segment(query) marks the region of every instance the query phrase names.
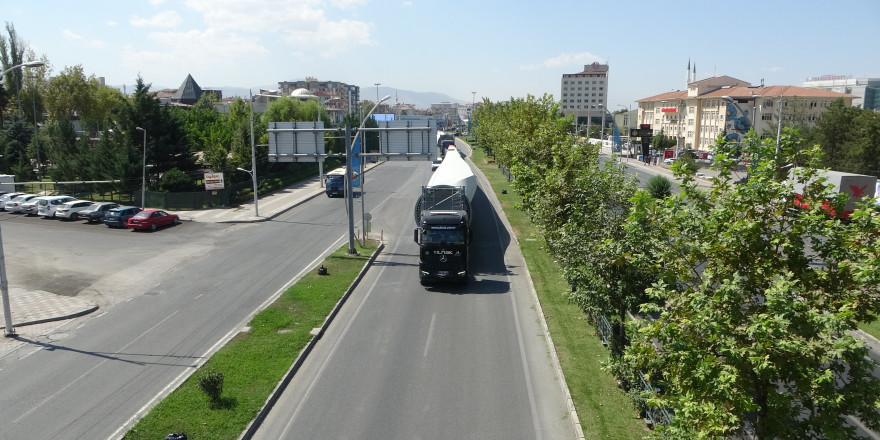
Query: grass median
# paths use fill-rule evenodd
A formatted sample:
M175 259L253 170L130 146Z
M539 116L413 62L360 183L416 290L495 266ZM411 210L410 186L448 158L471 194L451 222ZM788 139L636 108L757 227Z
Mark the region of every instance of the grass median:
M328 257L323 263L329 274L323 277L312 270L281 295L274 303L256 315L248 325L249 330L241 332L219 350L180 386L156 406L125 435L124 439L162 439L168 434L181 432L194 439L237 439L261 409L268 397L312 337L311 330L321 326L333 308L356 278L377 247L378 243L367 241L366 246L357 250L362 255L353 256L347 255L347 244ZM222 391L212 398L202 389L206 377L222 373Z
M588 320L580 308L566 299L565 293L569 288L563 277L559 267L545 248L544 240L539 231L516 205L519 199L510 188L510 182L481 148L474 148L473 161L488 179L511 225L527 264L575 406L586 439L640 439L646 435L646 427L623 390L617 388L616 378L602 370L602 365L609 357L609 351L602 345L595 328ZM508 190L506 195L501 193L504 189Z

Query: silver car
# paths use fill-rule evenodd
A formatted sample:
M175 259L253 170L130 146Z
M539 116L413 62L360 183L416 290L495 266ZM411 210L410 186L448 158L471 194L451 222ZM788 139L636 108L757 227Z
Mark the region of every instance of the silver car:
M21 212L21 205L37 197L37 194L24 194L16 197L4 203L4 207L7 212Z

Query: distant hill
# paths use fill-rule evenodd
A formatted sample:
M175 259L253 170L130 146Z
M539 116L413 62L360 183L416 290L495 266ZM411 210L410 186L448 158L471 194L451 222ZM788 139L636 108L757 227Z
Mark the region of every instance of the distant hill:
M409 104L418 109L428 109L432 104L449 103L467 104L469 101L453 98L443 93L431 92L418 92L387 87L380 86L378 90L380 98L390 94L391 98L387 102L392 105L396 103ZM201 89L220 89L225 97L236 97L234 96L247 97L249 94L249 89L244 87L224 86L205 86L200 84ZM361 85L361 100L376 101L376 87L372 85L367 87ZM270 90L277 90L277 84L273 85L255 87L250 89L254 94L258 93L259 89ZM158 87L154 86L150 88L153 91L176 88L177 87Z
M392 105L396 103L407 104L413 105L416 109L428 109L433 104L437 104L445 102L450 103L466 104L468 101L453 98L445 94L434 92L418 92L379 86L378 90L379 92L379 99L387 95L391 96L388 102ZM376 101L376 86L367 87L361 86L361 101L365 100Z

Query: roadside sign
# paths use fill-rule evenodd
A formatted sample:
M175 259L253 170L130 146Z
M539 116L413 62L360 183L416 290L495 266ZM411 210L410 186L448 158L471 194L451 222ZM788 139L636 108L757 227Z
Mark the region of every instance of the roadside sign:
M205 189L210 191L215 190L220 190L224 189L224 180L223 173L205 173L204 175Z
M630 131L630 137L653 137L653 130L649 128L645 129L646 128L631 128Z

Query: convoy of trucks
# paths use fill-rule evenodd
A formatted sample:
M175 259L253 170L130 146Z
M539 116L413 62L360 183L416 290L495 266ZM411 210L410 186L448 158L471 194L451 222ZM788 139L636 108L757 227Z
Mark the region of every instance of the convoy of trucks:
M454 281L467 284L470 276L469 265L469 246L472 240L471 219L473 214L471 206L477 183L473 172L456 147L452 146L447 148L444 158L433 174L427 185L422 187L422 194L416 202L414 215L417 226L414 231L414 241L419 244L419 277L422 285L428 285L440 281Z

